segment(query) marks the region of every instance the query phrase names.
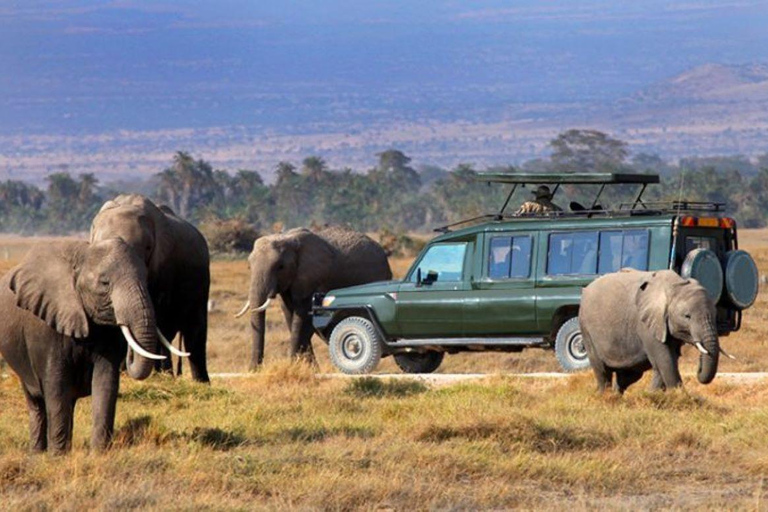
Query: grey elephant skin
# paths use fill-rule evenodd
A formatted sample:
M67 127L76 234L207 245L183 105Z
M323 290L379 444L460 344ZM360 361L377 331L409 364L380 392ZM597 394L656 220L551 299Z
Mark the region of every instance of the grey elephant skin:
M281 233L258 238L248 259L251 275L248 305L252 306L250 318L252 337L252 351L250 367L253 371L263 363L265 331L265 312L267 301L280 295L286 322L290 330L291 356L314 360L311 344L311 338L313 333L310 315L312 297L315 292L326 292L332 289L391 279L392 275L385 252L375 241L361 233L341 227L328 227L315 232L300 227Z
M147 285L156 314L158 326L165 337L171 341L180 332L183 346L190 353L189 361L192 378L200 382L209 382L206 356L207 334L207 307L210 283L209 252L206 240L196 228L176 215L166 206L159 207L145 197L132 194L119 196L105 203L92 222L90 238L91 242L115 238L123 239L136 253L144 264L147 275ZM163 362L163 369L170 371L170 357ZM160 345L156 352L168 356L168 351Z
M697 377L700 382L706 384L713 380L717 372L720 349L716 327L716 312L715 305L703 287L695 280L682 278L673 271L643 272L630 269L598 278L583 290L579 318L584 344L600 390L604 390L616 375L615 389L621 393L630 385L640 379L645 371L653 369L652 389L664 389L678 387L682 384L678 363L683 344L697 344L701 352Z
M128 328L142 349L152 351L158 342L153 310L144 283L146 279L144 267L130 248L120 240L111 240L90 245L84 241L49 244L32 249L20 264L9 271L0 281L0 353L21 381L30 414L30 434L32 450L64 452L71 448L74 407L79 398L93 394L93 423L91 447L98 450L106 448L112 436L119 383L121 361L126 357L127 346L116 324ZM140 356L128 358L128 374L137 379L144 379L152 373L153 362Z

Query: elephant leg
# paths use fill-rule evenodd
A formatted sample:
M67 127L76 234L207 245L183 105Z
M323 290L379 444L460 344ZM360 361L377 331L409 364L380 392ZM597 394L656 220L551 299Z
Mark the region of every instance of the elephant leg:
M203 306L202 310L197 311L187 325L183 326L181 331L182 345L186 351L190 353L189 360L190 369L193 380L204 383L210 383L207 367L207 358L206 354L207 346L207 307Z
M121 357L113 355L109 358L97 356L94 366L91 388L92 394L92 420L91 449L98 451L106 450L111 441L114 429L115 413L119 387L119 366Z
M313 333L313 329L311 320L310 309L302 307L294 311L291 333L291 358L302 359L313 364L316 363L311 343L311 338Z
M672 352L673 348L669 350L660 350L655 353L652 359L649 354L650 361L653 367L654 371L659 373L664 386L667 389L676 388L682 386L682 379L679 372L678 363L678 357Z
M592 364L592 368L597 382L597 389L598 393L604 392L606 388L610 385L612 380L613 372L609 369L601 362L596 362Z
M61 387L65 389L48 389L45 393L45 401L48 430L48 445L53 452L58 454L67 452L71 450L75 399L68 391L71 387L58 382L50 386L53 387Z
M293 316L293 309L291 304L287 301L284 297L281 303L281 308L285 319L286 325L290 330L292 328Z
M666 387L662 378L661 374L655 369L653 371L653 377L650 388L651 391L659 391L657 390L665 391Z
M644 372L635 370L616 370L616 384L614 389L620 394L623 394L626 389L632 384L636 382L641 379Z
M47 419L45 407L45 403L42 397L33 397L24 386L24 392L29 412L29 425L31 450L35 452L43 452L47 450Z

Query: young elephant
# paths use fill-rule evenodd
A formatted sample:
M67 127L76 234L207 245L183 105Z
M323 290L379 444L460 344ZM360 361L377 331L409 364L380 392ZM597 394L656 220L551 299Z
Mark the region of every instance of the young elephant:
M616 374L615 389L621 393L630 385L640 379L645 371L652 368L654 372L652 389L678 388L682 383L678 367L682 343L694 344L701 353L697 377L700 382L706 384L713 380L717 371L720 348L717 335L715 305L703 287L696 280L684 279L673 271L643 272L631 270L622 271L600 277L583 290L579 318L584 344L601 392L612 380L612 375Z
M63 452L71 449L74 408L77 399L93 394L93 425L91 446L98 451L107 447L113 431L121 362L126 356L126 344L123 335L128 342L127 372L135 379L146 379L153 369L153 360L160 357L151 353L158 342L154 311L145 286L146 279L144 265L123 241L114 239L90 245L85 242L62 242L33 248L19 265L10 270L0 281L0 354L21 380L30 414L30 435L33 450Z
M241 316L250 311L253 347L250 368L255 370L263 362L265 331L265 311L271 301L279 294L282 299L284 316L291 333L291 357L301 356L314 360L311 344L312 330L311 315L311 302L314 292L326 292L332 289L391 279L392 275L386 255L380 245L362 233L339 227L327 227L315 233L303 228L292 229L285 233L267 236L257 239L248 260L251 272L249 300L237 316Z

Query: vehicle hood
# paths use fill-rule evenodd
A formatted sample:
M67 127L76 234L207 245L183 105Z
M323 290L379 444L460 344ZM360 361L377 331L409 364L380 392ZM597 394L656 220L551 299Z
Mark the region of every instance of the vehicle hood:
M325 295L332 295L338 298L367 295L375 295L396 292L402 281L398 280L392 280L388 281L382 281L333 290L331 290Z

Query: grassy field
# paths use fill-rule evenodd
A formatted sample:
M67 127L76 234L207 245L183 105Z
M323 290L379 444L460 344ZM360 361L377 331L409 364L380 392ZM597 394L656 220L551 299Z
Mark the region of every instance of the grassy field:
M768 455L768 381L737 385L721 379L709 386L699 385L691 375L685 378L686 390L664 394L646 392L647 378L622 397L595 394L592 375L586 373L559 380L529 380L504 375L512 372L558 370L552 352L532 349L521 354L474 354L447 356L440 372L477 372L497 374L483 381L430 388L411 380L331 380L303 366L286 363L287 335L278 306L268 312L267 364L263 371L241 379L214 379L211 387L158 376L140 383L122 379L115 447L105 455L89 454L90 400L80 402L76 419L74 452L65 458L27 454L27 411L19 385L13 377L0 379L0 509L282 509L562 508L767 508ZM212 372L245 372L248 358L247 322L231 318L246 296L247 265L242 261L216 261L213 270L209 365ZM745 315L743 330L721 341L739 361L722 360L721 371L768 371L768 357L764 356L768 331L765 293L761 293L757 305ZM768 273L768 231L742 232L742 244L756 257L762 273ZM11 267L34 240L0 238L0 273ZM321 373L333 372L322 341L314 340ZM683 370L692 373L697 355L686 350ZM401 276L410 262L394 260L394 271ZM384 360L380 372L396 371L391 361Z

